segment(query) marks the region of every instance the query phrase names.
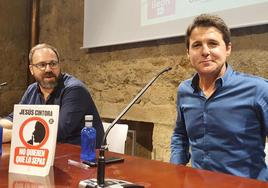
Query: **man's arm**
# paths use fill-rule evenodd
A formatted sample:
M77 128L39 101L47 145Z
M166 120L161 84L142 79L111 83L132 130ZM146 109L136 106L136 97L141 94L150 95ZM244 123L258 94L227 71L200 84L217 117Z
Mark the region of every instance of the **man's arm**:
M265 134L267 139L268 137L268 79L264 80L266 81L260 83L258 89L257 87L256 93L258 94L256 98L255 96L256 103L256 107L259 120L264 128Z
M189 143L187 134L185 126L183 122L182 121L178 121L178 119L177 117L176 125L175 129L171 138L171 153L170 162L176 164L182 164L186 165L189 161L190 157L189 148Z
M190 157L189 148L189 144L188 137L185 125L184 116L180 108L180 104L179 93L178 91L177 100L177 116L176 125L173 134L171 138L171 153L170 162L176 164L182 164L186 165L189 161Z
M7 116L4 118L0 119L0 126L3 127L3 143L6 142L10 142L11 140L12 135L13 117L13 112L11 113ZM27 93L27 91L26 91L23 96L20 102L20 104L23 104L25 99L26 99Z
M96 130L97 134L96 146L99 148L104 132L102 124L98 113L94 103L88 91L84 87L80 86L74 86L66 89L62 98L59 120L58 141L61 142L66 142L74 144L79 144L81 139L80 138L81 129L84 127L84 116L88 114L89 115L93 115L93 125Z
M7 129L12 129L12 121L11 121L7 119L3 118L4 119L0 119L0 126Z
M0 127L1 125L4 129L3 130L3 142L10 142L11 140L12 133L12 129L13 123L12 124L13 118L13 112L4 118L0 119ZM20 104L30 104L29 102L29 98L34 95L34 92L36 92L37 83L33 83L35 84L31 84L24 93L19 103Z
M12 122L10 120L6 119L0 119L0 126L3 127L3 136L2 140L3 138L2 142L4 142L2 143L9 142L11 141L12 131Z

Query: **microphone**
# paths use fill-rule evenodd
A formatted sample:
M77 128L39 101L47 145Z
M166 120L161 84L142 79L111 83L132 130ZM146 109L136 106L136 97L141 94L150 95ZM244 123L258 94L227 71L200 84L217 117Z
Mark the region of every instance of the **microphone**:
M168 67L163 70L148 83L137 95L129 104L118 116L111 124L108 128L104 135L102 142L102 145L106 145L106 141L107 135L108 135L110 131L113 127L120 119L131 107L143 94L152 84L159 76L165 72L169 71L173 68L169 67Z
M99 155L97 167L97 183L95 179L91 179L82 181L80 181L79 185L89 187L109 187L113 185L117 185L122 187L135 188L144 188L144 186L139 185L129 182L121 180L112 179L112 181L106 182L105 181L105 151L107 148L106 141L107 135L108 135L110 131L118 121L132 106L144 93L160 75L172 69L171 67L167 67L150 80L150 81L132 100L128 105L117 117L109 126L104 135L102 142L101 147L99 150ZM96 183L98 184L96 186L95 182Z
M7 82L4 82L0 84L0 89L4 86L8 85L7 84Z

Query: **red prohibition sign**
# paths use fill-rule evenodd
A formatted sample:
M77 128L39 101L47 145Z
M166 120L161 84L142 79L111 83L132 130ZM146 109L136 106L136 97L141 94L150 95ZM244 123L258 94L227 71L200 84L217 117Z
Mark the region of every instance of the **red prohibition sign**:
M22 123L22 124L19 131L19 135L20 139L24 146L26 146L28 148L34 149L38 149L40 148L47 142L49 134L49 128L47 122L43 119L39 117L31 117L27 119ZM23 135L23 131L25 127L26 126L32 121L39 121L44 126L45 130L45 136L41 143L37 145L34 145L36 146L30 144L26 142Z

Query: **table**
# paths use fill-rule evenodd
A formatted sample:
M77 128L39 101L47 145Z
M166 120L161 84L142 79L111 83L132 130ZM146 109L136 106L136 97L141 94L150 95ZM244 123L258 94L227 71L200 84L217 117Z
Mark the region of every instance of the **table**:
M122 157L126 160L122 163L117 163L106 165L106 178L115 178L124 180L139 184L149 188L209 188L213 187L220 188L268 188L268 183L251 179L233 176L230 175L192 168L180 165L175 165L163 162L145 159L137 157L108 152L106 154L107 157L111 156ZM71 159L79 161L80 147L78 146L67 144L57 144L54 165L51 169L49 176L45 177L31 176L8 173L9 157L9 144L3 144L3 153L0 162L0 187L74 187L78 187L79 181L88 178L96 178L97 174L95 167L87 169L83 169L72 165L68 165L68 159Z

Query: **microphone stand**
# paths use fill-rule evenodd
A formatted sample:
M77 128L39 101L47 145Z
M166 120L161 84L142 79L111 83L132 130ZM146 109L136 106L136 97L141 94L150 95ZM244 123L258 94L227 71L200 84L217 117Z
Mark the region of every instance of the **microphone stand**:
M105 151L107 148L106 141L107 135L108 135L110 131L118 121L131 107L144 93L152 84L159 76L165 72L169 71L173 68L170 67L167 67L155 76L137 95L128 105L117 117L110 125L106 131L103 138L101 147L99 150L99 155L97 167L97 187L102 187L100 188L107 187L109 186L106 184L105 183ZM140 188L144 187L144 186L133 184L133 186L128 184L127 187L130 188Z

